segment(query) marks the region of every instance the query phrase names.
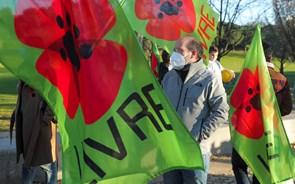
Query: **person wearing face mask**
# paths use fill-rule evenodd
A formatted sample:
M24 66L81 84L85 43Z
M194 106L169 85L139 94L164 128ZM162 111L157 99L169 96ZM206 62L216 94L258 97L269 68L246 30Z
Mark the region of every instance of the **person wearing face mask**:
M203 62L201 58L203 54L203 48L200 42L192 36L184 36L177 41L175 45L174 51L170 57L170 61L173 69L167 73L162 81L162 85L163 89L171 103L176 110L185 125L191 134L200 145L204 163L204 170L188 170L182 169L169 171L163 174L164 184L171 184L192 183L205 184L207 181L207 176L209 171L210 159L210 145L209 138L217 128L227 121L229 107L227 103L227 98L225 90L221 81L210 71L203 67ZM199 159L197 156L191 159Z

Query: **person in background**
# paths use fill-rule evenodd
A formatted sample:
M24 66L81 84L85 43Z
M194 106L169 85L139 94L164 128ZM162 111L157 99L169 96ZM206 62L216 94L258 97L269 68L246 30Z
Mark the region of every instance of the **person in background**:
M227 121L229 107L227 103L227 97L222 82L214 74L203 67L203 62L201 58L203 55L203 48L200 42L196 38L189 36L184 36L177 41L175 45L174 51L170 57L170 61L173 69L166 73L162 82L163 89L171 103L183 121L183 122L191 134L200 145L203 158L205 171L201 170L184 170L186 169L173 170L163 174L164 184L198 183L206 184L207 180L207 176L209 171L210 159L210 143L209 138L217 128Z
M172 68L170 62L170 54L165 50L163 50L162 53L161 58L162 56L162 61L164 62L160 62L159 67L158 79L160 83L161 83L161 82L163 79L166 73Z
M218 60L217 60L219 52L218 48L214 45L211 45L209 49L209 62L207 66L207 70L208 69L217 75L218 78L222 80L222 75L222 71L227 70L231 76L231 78L235 78L235 74L232 70L228 70L224 68ZM230 81L225 81L223 80L224 82L228 82Z
M56 133L57 127L55 118L53 113L41 95L27 84L20 80L17 87L18 93L18 97L14 116L11 122L13 124L9 127L13 128L14 122L16 125L15 129L16 135L16 141L17 163L19 162L21 153L23 156L24 162L22 166L22 173L21 184L33 184L36 167L40 167L45 173L45 183L50 184L57 184L57 138Z
M272 55L273 51L272 47L268 42L264 41L263 42L263 47L267 65L269 73L272 83L276 97L281 114L283 116L290 114L292 110L292 100L291 96L290 89L287 79L284 75L274 70L274 65L272 62ZM233 147L232 152L232 169L234 173L237 184L250 184L250 178L248 177L248 173L247 171L248 167L246 163L241 157L235 149ZM258 184L260 183L257 178L253 175L252 183L254 184ZM293 183L293 181L290 182Z

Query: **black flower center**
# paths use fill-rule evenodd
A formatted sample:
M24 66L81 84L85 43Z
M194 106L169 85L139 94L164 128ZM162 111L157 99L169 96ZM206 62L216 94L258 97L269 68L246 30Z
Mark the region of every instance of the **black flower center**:
M160 19L164 18L165 15L170 16L174 15L178 15L179 13L179 8L183 6L183 4L182 0L178 0L176 3L176 6L171 3L172 2L167 1L163 2L160 6L160 12L158 14L158 18ZM154 3L159 4L162 2L159 0L154 0Z
M250 101L250 105L246 107L246 112L250 112L252 110L252 106L255 110L261 110L262 108L261 109L260 93L260 88L258 84L255 89L254 87L255 90L257 90L256 94L254 95L254 90L251 88L249 88L247 92L249 92L247 93L253 97L251 97ZM253 94L254 96L252 96Z
M61 58L66 62L67 58L69 59L72 64L79 72L80 68L80 57L87 59L91 57L93 48L90 44L86 43L80 45L78 52L75 46L76 40L80 35L80 31L77 25L72 25L71 17L69 13L66 13L66 23L67 27L66 27L63 19L59 14L56 18L57 25L62 29L65 29L66 31L65 35L62 37L63 47L59 50Z
M255 96L250 99L250 103L253 107L253 108L257 110L261 110L262 108L261 107L260 94L256 94Z

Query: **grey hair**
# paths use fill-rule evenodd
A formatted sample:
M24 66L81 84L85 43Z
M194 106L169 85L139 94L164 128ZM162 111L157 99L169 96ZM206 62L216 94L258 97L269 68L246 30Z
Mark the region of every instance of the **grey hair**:
M192 39L188 42L187 46L188 50L192 51L195 50L197 51L199 59L203 57L204 49L202 45L196 38L191 36L186 36Z

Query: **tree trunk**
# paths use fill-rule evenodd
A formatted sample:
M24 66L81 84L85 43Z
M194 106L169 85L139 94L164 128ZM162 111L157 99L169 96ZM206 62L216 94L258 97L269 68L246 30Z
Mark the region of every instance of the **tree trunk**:
M283 74L284 74L284 64L285 62L284 61L280 61L280 73Z

